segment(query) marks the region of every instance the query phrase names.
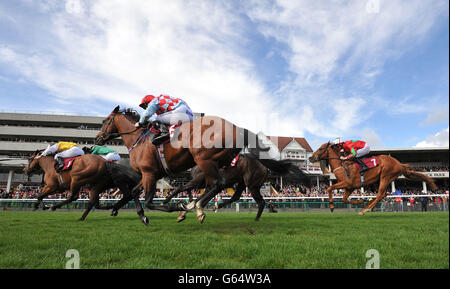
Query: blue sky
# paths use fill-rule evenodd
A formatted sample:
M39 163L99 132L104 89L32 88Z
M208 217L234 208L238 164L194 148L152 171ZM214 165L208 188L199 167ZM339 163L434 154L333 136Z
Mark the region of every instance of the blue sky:
M194 111L223 117L241 126L270 135L305 137L314 149L327 140L337 137L367 140L372 147L397 148L420 146L448 146L449 122L449 5L447 0L387 1L383 0L327 1L169 1L67 0L13 0L0 2L0 83L1 111L47 111L94 115L106 115L118 104L135 108L145 94L169 94L184 99Z

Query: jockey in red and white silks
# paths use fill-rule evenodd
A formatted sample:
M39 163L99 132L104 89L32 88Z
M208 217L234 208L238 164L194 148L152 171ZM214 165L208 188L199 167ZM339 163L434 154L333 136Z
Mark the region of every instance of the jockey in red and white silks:
M339 137L332 142L336 145L340 143L343 147L344 156L339 157L342 160L354 160L360 164L362 172L368 169L368 168L365 164L360 158L369 154L370 152L370 148L367 144L366 142L358 140L349 140L344 142L343 143Z
M157 97L150 95L146 95L142 100L140 107L144 108L145 110L140 119L138 123L136 123L136 127L144 125L148 121L152 122L155 121L162 123L168 126L180 123L189 122L193 120L193 115L192 111L189 107L183 100L165 95L161 95Z

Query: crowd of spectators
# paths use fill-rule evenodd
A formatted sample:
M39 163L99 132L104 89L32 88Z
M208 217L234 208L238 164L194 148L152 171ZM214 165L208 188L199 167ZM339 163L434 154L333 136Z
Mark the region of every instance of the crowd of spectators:
M267 185L266 190L261 190L264 197L285 198L293 197L294 198L314 198L321 199L328 198L327 188L328 184L322 183L318 186L307 186L303 184L289 184L285 185L281 188L278 184ZM0 189L0 199L35 199L39 196L41 192L39 187L20 187L20 186L7 193L5 189ZM424 193L422 188L411 186L398 187L394 195L423 195ZM119 199L123 195L116 189L109 189L100 195L100 199ZM375 188L371 189L370 188L362 192L361 190L352 192L352 196L373 196L377 193ZM90 190L87 188L81 188L79 195L79 199L89 199ZM449 188L440 186L436 192L428 192L428 194L449 194ZM66 199L68 192L60 194L56 194L47 196L48 199ZM204 191L198 189L191 191L193 198L198 198ZM167 191L157 190L155 198L165 198ZM222 198L226 197L230 197L230 190L224 190L217 195ZM343 190L338 190L333 193L333 197L338 197L343 196ZM242 197L251 197L250 192L243 191ZM188 197L187 192L177 195L181 198ZM144 193L141 191L140 197L144 198ZM392 194L389 187L388 193ZM401 199L407 199L403 197Z

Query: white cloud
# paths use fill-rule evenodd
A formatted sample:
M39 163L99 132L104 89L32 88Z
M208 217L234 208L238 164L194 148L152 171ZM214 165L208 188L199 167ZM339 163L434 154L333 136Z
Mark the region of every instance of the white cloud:
M434 110L428 114L425 120L419 125L424 126L448 122L449 116L449 111L448 107L445 108L437 107Z
M314 134L327 137L348 132L362 123L375 109L387 110L391 113L410 113L414 111L425 112L425 107L417 105L417 100L405 98L400 105L391 100L379 99L367 93L367 89L371 89L377 76L383 72L383 67L387 60L400 56L424 38L436 21L448 11L448 3L444 1L380 1L380 13L368 13L366 9L366 1L348 1L344 3L337 1L291 1L287 0L263 1L252 1L248 14L257 25L262 34L269 38L285 44L291 49L284 56L289 64L289 69L295 75L284 82L278 93L296 101L288 101L288 108L293 102L309 104L313 109L315 119L304 122L304 128ZM341 79L352 80L351 86L342 84ZM366 107L370 103L370 110Z
M428 136L425 140L420 142L416 144L416 147L448 147L449 145L449 127L447 127L447 128L433 135Z
M137 106L142 96L148 93L165 93L184 98L196 112L219 115L239 125L256 131L262 130L269 135L288 135L303 136L307 131L321 137L331 137L348 133L370 116L370 112L364 111L368 97L360 88L370 87L374 79L380 74L387 59L398 56L405 45L423 37L443 11L441 1L382 1L379 14L367 14L364 1L333 2L307 1L256 1L237 8L228 2L208 1L180 1L144 0L122 1L114 0L82 1L77 14L60 1L50 0L34 2L21 0L49 15L47 26L37 29L42 38L52 42L50 47L36 45L32 47L9 44L0 48L0 62L6 63L18 73L48 91L62 101L77 99L97 99ZM245 56L249 34L245 14L257 25L258 31L273 41L284 44L288 49L276 53L286 58L291 75L284 80L277 91L268 91L264 79L259 78L253 62ZM336 78L347 75L355 79L354 86L350 91Z
M373 129L369 128L365 128L359 133L362 139L367 142L368 145L372 148L382 148L384 145L382 139Z

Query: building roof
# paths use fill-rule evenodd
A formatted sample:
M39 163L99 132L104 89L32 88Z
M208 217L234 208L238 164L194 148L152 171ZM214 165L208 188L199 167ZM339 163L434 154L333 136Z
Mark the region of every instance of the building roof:
M269 139L274 143L278 145L278 149L281 151L290 143L294 140L302 147L307 151L309 152L313 152L313 151L309 144L306 140L305 138L297 137L288 137L272 136L268 136Z

